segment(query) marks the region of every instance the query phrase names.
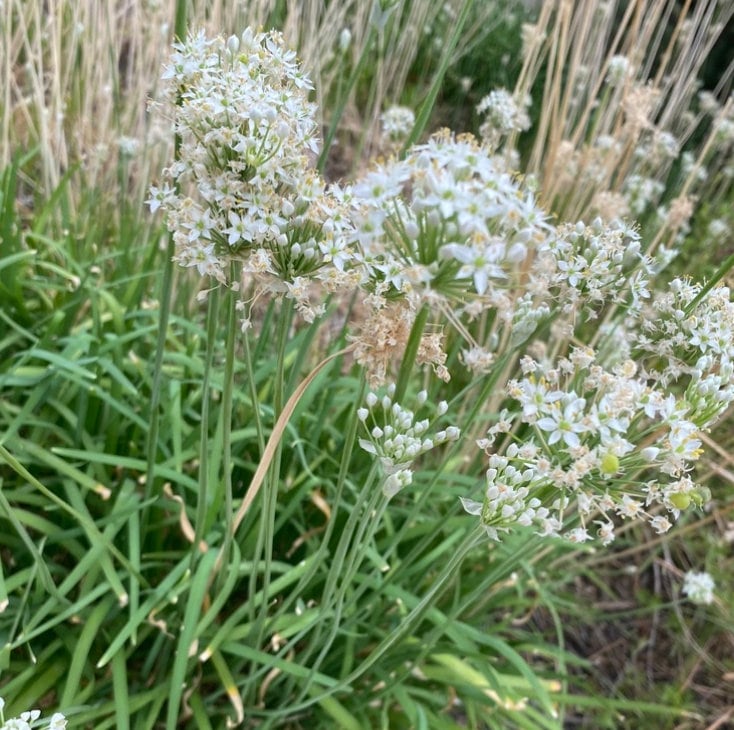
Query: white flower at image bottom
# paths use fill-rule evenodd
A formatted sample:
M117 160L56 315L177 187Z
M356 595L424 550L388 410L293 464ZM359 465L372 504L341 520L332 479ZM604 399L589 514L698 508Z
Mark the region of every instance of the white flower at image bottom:
M706 572L698 572L690 571L685 574L683 583L682 592L694 603L701 605L708 605L712 603L714 599L714 595L715 583L711 575Z

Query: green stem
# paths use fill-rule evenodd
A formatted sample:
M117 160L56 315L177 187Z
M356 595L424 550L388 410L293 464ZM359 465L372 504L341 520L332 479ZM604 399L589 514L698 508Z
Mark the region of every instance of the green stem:
M267 599L271 581L273 557L274 530L279 488L282 451L282 440L277 445L264 486L263 505L254 563L259 563L261 553L263 557L263 570L261 591L264 598L261 605L253 608L258 611L255 623L256 633L255 645L260 646L264 639L269 604ZM285 398L285 362L288 337L294 309L293 301L284 298L278 320L276 363L273 398L274 406L274 422L282 414Z
M734 254L730 254L721 264L712 278L707 283L702 286L701 290L685 308L685 314L689 315L693 310L703 299L713 287L720 282L731 270L734 266Z
M173 259L175 248L172 232L168 237L164 263L163 278L160 299L160 315L153 372L150 408L150 418L146 449L146 465L145 502L160 495L160 490L155 484L154 469L157 458L160 421L160 414L159 410L163 373L162 365L166 342L171 309L173 286ZM176 0L176 9L174 31L175 38L180 40L185 37L187 24L187 0ZM181 140L177 134L174 139L174 161L179 159ZM141 534L145 536L149 510L145 510L142 515Z
M353 407L348 423L341 453L341 458L332 511L316 552L298 583L288 596L285 596L275 615L270 618L271 623L280 616L285 615L311 582L316 572L322 569L329 554L332 535L337 523L340 509L345 508L343 497L347 479L347 474L351 461L358 428L361 423L357 414L357 409ZM327 584L322 595L327 596L331 594L339 572L339 562L335 559L330 559L328 563L330 567L327 576ZM359 391L354 403L361 403L366 389L366 381L361 378ZM348 544L344 536L351 534L347 525L342 532L342 540L345 540L343 550L341 540L336 551L345 552ZM351 514L357 510L348 510L351 519ZM368 477L366 482L370 482L372 477Z
M199 552L199 548L205 532L208 507L210 498L208 486L209 480L209 419L211 395L210 390L210 379L214 354L216 346L219 304L219 288L209 294L208 303L206 338L207 342L203 373L199 457L199 475L195 529L195 534L191 559L193 565Z
M187 16L188 0L176 0L176 7L174 29L174 35L177 40L183 40L185 37L187 29Z
M338 97L337 102L330 121L330 125L323 143L323 147L317 163L317 168L319 173L323 173L328 157L329 151L347 103L352 91L358 80L365 66L376 32L376 28L371 24L367 40L364 45L357 63L350 75L343 93Z
M408 341L399 370L394 400L399 403L405 394L409 380L412 374L421 339L430 313L428 308L425 304L418 313L412 327Z
M333 603L333 615L330 619L331 629L326 639L321 641L320 635L309 644L313 647L320 646L320 651L310 669L310 673L301 690L300 700L311 691L311 684L323 661L329 654L334 641L342 628L341 623L346 596L349 589L354 587L353 579L365 556L366 549L370 546L389 500L377 489L373 488L373 495L362 514L356 533L351 540L351 550L346 560L339 564L339 570L334 565L329 573L338 573L341 582ZM331 595L325 596L321 604L326 614L330 612L332 604ZM308 658L304 657L303 664L307 664ZM347 528L345 534L352 534ZM357 509L352 512L359 514ZM372 484L371 478L367 483Z
M264 451L266 442L259 405L259 399L255 377L253 363L253 354L250 345L249 333L246 333L244 338L245 367L252 409L252 415L255 425L258 441L258 445L260 453Z
M433 79L427 96L420 108L414 126L403 147L403 153L415 143L424 131L431 117L444 78L451 64L451 57L460 39L471 9L473 5L473 0L466 0L463 6L452 36L444 47L444 52L440 66Z
M224 563L229 564L229 553L233 539L232 520L234 514L233 503L232 474L232 446L231 442L234 376L235 344L238 335L236 306L237 300L236 293L232 290L227 291L227 337L221 413L222 423L222 437L223 459L222 463L224 496L224 539L222 551ZM221 571L218 575L217 587L221 587L222 582L226 577L226 571ZM234 264L231 268L231 280L236 281Z

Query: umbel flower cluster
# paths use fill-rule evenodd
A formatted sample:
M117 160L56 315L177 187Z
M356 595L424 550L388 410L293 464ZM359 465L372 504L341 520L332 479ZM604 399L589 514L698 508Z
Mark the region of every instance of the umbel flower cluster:
M175 261L243 294L243 304L264 294L292 299L303 318L310 322L325 314L327 294L350 301L352 350L374 389L389 382L420 322L415 364L429 366L444 382L452 378L444 340L447 333L464 345L451 368L465 367L472 377L495 377L492 401L486 409L493 424L479 443L490 463L482 488L462 500L465 510L478 518L492 539L516 527L580 543L595 539L609 545L620 522L641 520L659 533L667 532L683 510L707 501L706 491L694 483L690 473L701 452L703 431L710 429L734 399L734 308L727 287L707 289L678 278L660 295L650 286L660 264L646 254L637 229L617 219L553 223L495 150L497 142L442 131L398 157L377 161L350 185L326 185L311 165L318 147L314 108L307 95L311 85L278 34L246 32L226 41L198 34L177 45L163 76L169 81L167 107L181 141L180 154L151 193L151 209L162 208L176 245ZM371 392L358 414L368 433L359 443L378 460L385 477L382 489L389 498L412 483L417 457L461 435L456 425L429 435L430 423L400 405L389 388L383 397ZM498 91L482 104L501 138L526 128L525 105Z
M681 591L691 601L696 604L703 605L708 605L714 602L715 596L714 592L716 587L715 582L711 575L706 572L701 572L689 571L684 576L683 585Z
M165 170L163 184L151 189L150 210L163 209L176 246L175 260L184 267L192 267L221 283L238 286L229 273L233 261L263 288L295 299L303 315L312 320L322 309L309 305L309 279L328 278L344 268L340 248L347 240L340 233L339 197L325 194L323 182L311 163L318 147L314 105L308 101L308 91L313 87L278 33L253 33L249 28L239 37L207 39L202 31L177 44L162 78L168 82L165 109L174 116L174 128L181 141L178 159Z
M364 407L358 409L358 416L368 431L368 438L359 439L360 445L364 450L378 458L386 478L383 483L383 492L388 497L392 497L402 488L412 483L413 473L411 466L419 456L448 441L456 441L460 436L460 430L455 426L450 426L429 435L431 425L428 417L417 421L414 413L393 400L396 385L390 384L381 399L374 391L367 394ZM436 416L441 417L448 411L448 404L441 400L436 409ZM419 393L416 399L418 406L425 406L428 393L424 390Z
M586 542L596 534L605 545L614 540L614 518L646 520L658 534L668 531L683 509L705 498L702 489L693 483L687 472L701 453L700 427L709 425L717 412L734 398L731 382L712 381L712 376L697 370L685 391L676 396L670 388L661 386L660 374L636 365L641 358L619 360L610 370L600 363L598 354L589 347L573 348L569 356L550 363L526 357L520 362L524 378L508 382L507 393L514 404L479 444L491 455L484 501L463 500L466 511L479 516L493 538L513 523L536 526L542 535L563 535L573 542ZM495 448L500 434L508 434L500 455ZM577 519L569 519L569 506L573 505Z

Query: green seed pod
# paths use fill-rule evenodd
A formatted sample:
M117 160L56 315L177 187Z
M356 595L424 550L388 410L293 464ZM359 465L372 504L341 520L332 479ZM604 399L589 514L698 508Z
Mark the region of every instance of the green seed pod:
M619 469L619 459L615 454L608 452L601 458L600 467L601 474L610 475L616 473Z
M709 488L704 486L697 486L693 491L691 496L692 500L697 507L701 508L707 503L711 500L711 492Z
M670 495L669 499L673 506L680 510L684 510L690 505L691 501L691 495L687 493L678 492Z

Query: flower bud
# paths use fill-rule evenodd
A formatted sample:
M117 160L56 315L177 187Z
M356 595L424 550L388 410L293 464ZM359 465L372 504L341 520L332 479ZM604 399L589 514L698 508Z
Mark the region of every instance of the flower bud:
M275 132L279 139L283 140L287 138L290 132L290 128L288 124L285 120L282 120L277 124Z
M238 51L240 46L240 41L238 37L233 35L228 38L227 43L227 48L231 55L235 55Z
M339 37L339 49L341 53L345 53L349 47L352 39L352 35L350 29L345 27L342 30Z

